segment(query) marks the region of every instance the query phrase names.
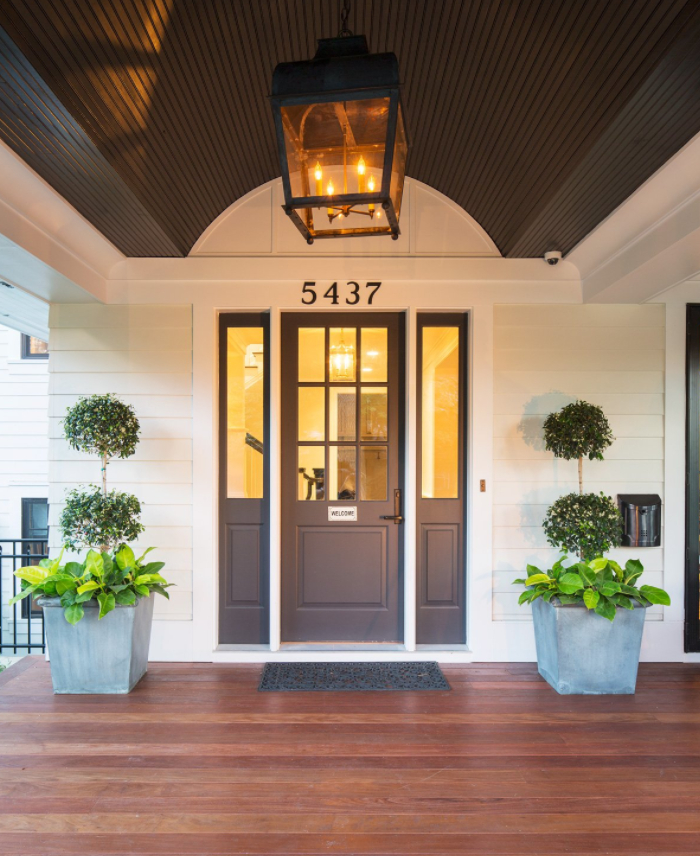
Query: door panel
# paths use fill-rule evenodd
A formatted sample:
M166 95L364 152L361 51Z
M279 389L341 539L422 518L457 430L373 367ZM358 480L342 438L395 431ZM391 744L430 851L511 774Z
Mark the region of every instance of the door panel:
M417 568L418 594L416 631L418 644L460 644L465 642L464 496L465 492L465 398L466 324L464 314L425 314L418 316L418 417Z
M266 644L269 640L269 470L265 446L267 440L269 412L269 330L268 315L259 313L221 314L219 327L220 357L219 367L220 385L220 436L219 549L220 554L219 593L219 642L229 644Z
M402 525L382 518L395 516L395 490L403 490L403 316L396 314L354 313L284 314L282 325L282 641L400 642L403 638ZM329 520L329 511L344 514L344 518Z

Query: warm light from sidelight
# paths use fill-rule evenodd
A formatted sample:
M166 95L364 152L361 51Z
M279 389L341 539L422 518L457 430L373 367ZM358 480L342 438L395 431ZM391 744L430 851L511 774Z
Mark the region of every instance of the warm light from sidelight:
M352 381L354 377L354 346L346 344L341 332L341 339L338 345L331 346L330 351L330 381Z

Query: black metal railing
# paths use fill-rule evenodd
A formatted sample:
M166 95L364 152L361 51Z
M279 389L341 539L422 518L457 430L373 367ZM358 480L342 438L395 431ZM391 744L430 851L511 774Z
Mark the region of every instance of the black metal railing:
M35 605L31 596L10 607L7 602L21 590L21 583L14 575L14 571L25 566L38 564L41 559L48 557L48 544L46 540L30 539L0 539L0 651L11 651L15 654L23 652L45 652L46 646L43 610Z

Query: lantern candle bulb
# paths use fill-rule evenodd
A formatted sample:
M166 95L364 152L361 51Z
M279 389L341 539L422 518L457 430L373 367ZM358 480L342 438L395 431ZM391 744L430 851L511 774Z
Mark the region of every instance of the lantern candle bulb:
M370 175L368 179L367 185L369 193L373 193L375 189L375 180L373 175ZM370 217L374 217L375 207L373 204L369 204L368 208Z
M362 155L359 160L357 165L358 179L358 193L365 193L365 178L366 164Z
M323 196L322 175L322 170L318 160L315 166L314 173L316 192L316 196Z
M334 193L334 186L332 182L333 181L329 181L327 187L327 195L331 197ZM328 218L332 221L334 215L334 211L332 207L328 207L327 210Z

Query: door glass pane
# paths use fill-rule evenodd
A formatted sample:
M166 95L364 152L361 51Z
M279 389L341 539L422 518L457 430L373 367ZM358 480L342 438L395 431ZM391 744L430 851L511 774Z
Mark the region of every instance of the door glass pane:
M387 382L387 328L361 328L361 366L362 380L367 382Z
M298 387L298 439L302 441L323 441L325 437L325 389L321 387Z
M356 500L356 446L334 446L329 449L330 462L329 467L329 497L330 501L341 500Z
M355 441L356 433L356 393L354 388L342 387L331 387L329 391L330 400L329 409L329 440L334 441Z
M422 332L422 401L421 405L422 423L422 498L458 498L459 491L459 327L423 327Z
M361 404L360 439L364 441L381 440L387 440L387 388L377 388L362 386L361 391Z
M298 500L325 500L325 446L299 446L298 451Z
M227 333L227 498L263 498L264 403L264 378L263 329L259 327L231 327Z
M331 328L329 332L330 337L329 342L329 378L331 382L354 382L356 378L356 328Z
M298 344L298 369L300 382L325 382L325 328L300 328Z
M387 499L387 446L362 446L360 450L361 472L361 499L371 501L383 501Z

